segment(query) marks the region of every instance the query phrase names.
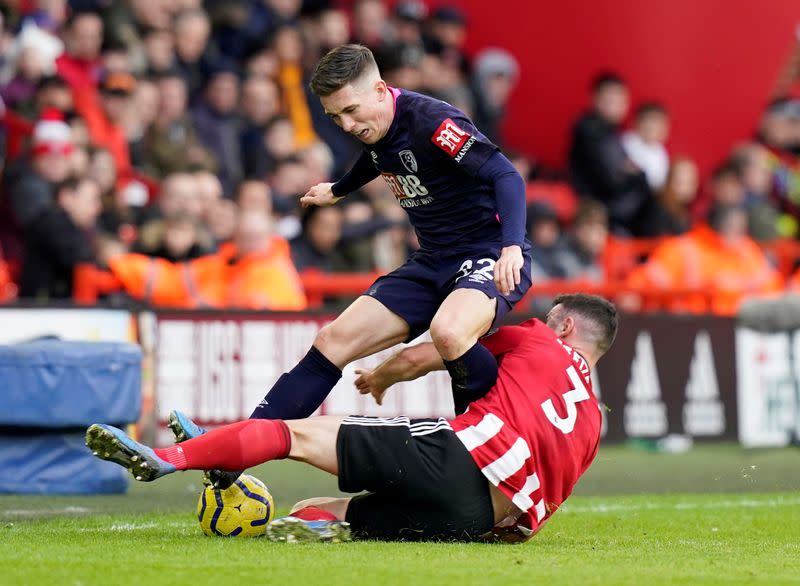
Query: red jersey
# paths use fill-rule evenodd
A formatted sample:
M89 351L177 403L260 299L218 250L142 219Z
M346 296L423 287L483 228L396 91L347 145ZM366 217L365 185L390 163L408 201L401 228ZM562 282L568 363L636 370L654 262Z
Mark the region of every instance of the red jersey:
M486 477L523 512L517 521L517 529L531 537L571 493L574 485L591 464L598 450L602 419L599 404L593 393L589 366L583 357L561 341L552 330L539 320L533 319L516 326L501 327L496 333L483 339L482 343L498 358L499 370L497 382L485 397L471 404L468 411L449 423Z

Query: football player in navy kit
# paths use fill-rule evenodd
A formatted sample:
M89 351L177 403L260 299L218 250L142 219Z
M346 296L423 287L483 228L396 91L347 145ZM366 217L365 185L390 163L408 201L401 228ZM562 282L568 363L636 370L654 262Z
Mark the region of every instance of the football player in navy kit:
M415 228L421 246L403 266L380 278L333 322L321 329L307 355L289 372L283 374L254 411L250 418L295 419L311 416L341 377L343 367L352 361L414 338L428 330L452 378L456 414L490 389L497 376L496 359L477 341L494 327L531 286L530 244L525 237L525 186L522 178L504 155L471 122L463 112L440 100L389 86L383 81L370 49L352 44L333 49L319 61L309 84L328 114L343 130L359 139L365 148L353 167L338 182L314 185L301 199L301 206L333 204L380 175L385 179ZM171 420L179 440L193 436L200 431L178 412Z

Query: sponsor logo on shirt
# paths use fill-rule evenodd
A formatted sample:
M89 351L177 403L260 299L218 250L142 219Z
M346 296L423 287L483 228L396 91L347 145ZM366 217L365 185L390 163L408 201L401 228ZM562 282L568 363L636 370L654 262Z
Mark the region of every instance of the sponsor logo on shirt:
M404 175L385 172L381 172L382 176L403 208L417 207L431 203L434 199L429 194L427 189L416 175Z
M475 136L470 136L470 137L459 151L457 155L453 158L456 162L460 162L472 146L476 140Z
M418 169L417 162L413 153L411 150L406 149L399 152L399 156L403 165L409 172L413 174L417 173Z
M431 138L431 141L442 150L452 157L455 157L460 154L462 158L466 153L466 149L462 155L460 151L465 145L470 137L469 133L462 129L451 119L447 118L440 125Z

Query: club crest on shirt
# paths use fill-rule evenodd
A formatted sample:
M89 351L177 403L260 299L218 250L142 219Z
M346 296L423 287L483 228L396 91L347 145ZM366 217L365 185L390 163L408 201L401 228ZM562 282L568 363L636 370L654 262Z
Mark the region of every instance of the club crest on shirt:
M418 169L416 158L411 150L406 149L399 152L399 156L404 167L411 173L417 173Z

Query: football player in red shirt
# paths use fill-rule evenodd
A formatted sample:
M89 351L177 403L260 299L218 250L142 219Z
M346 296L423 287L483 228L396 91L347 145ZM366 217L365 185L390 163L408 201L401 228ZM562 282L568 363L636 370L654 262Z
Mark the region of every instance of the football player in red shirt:
M222 427L172 447L153 450L132 440L115 427L94 424L87 432L87 443L97 455L128 467L139 480L151 480L178 470L201 469L241 470L272 459L292 458L337 475L342 492L368 492L357 497L312 499L296 504L290 516L274 521L267 530L274 539L340 539L348 523L355 537L392 540L475 540L492 533L509 542L529 539L569 496L575 483L591 464L597 452L602 421L599 403L592 392L591 369L612 344L617 330L617 311L609 301L583 293L558 296L544 323L535 318L516 326L505 326L481 341L498 359L499 379L486 395L470 404L467 411L451 420L328 416L297 420L250 420ZM445 367L436 349L429 343L404 349L373 371L361 371L356 386L380 401L389 385Z

